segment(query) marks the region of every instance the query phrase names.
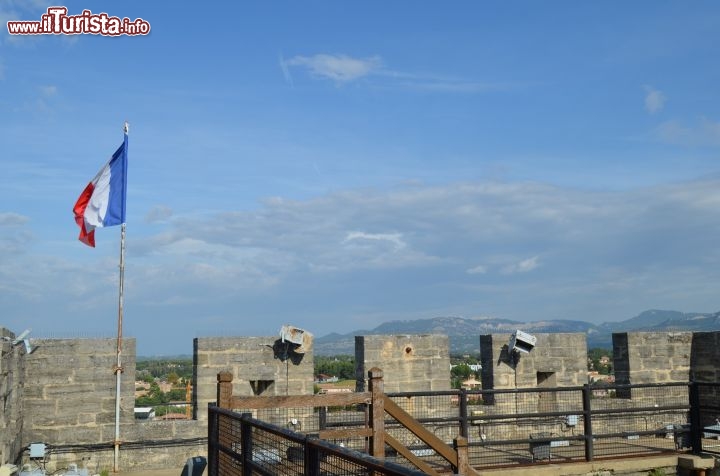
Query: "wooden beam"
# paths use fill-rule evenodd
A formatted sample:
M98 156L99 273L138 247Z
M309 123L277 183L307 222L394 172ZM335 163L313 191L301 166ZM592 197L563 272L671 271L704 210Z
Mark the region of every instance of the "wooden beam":
M400 407L390 398L386 398L384 403L385 411L410 431L421 440L429 446L452 465L458 467L458 460L456 451L448 445L434 434L428 430Z
M383 371L376 367L374 367L368 371L369 381L369 389L371 393L370 418L370 426L372 430L372 435L370 439L370 454L375 457L380 459L384 459L385 453L384 407L385 401L391 400L385 397L384 390Z
M385 440L389 446L396 450L401 455L413 464L419 469L427 474L434 476L438 476L440 474L421 459L414 454L397 440L386 432L385 435Z
M334 439L355 438L368 437L372 436L372 430L369 428L359 428L355 429L341 429L321 430L318 435L320 439L327 440Z
M232 409L251 409L284 408L323 407L348 406L358 404L369 404L371 400L371 395L368 391L358 393L329 394L307 395L285 396L263 396L241 397L236 396L232 397L231 406Z

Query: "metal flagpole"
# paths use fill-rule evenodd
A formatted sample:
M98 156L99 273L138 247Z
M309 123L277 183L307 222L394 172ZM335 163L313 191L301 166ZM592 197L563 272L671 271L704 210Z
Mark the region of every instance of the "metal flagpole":
M117 349L117 359L114 371L116 375L116 393L115 416L114 462L114 473L119 471L120 421L121 385L121 375L123 371L121 355L122 353L122 332L123 310L124 278L125 241L126 229L126 223L122 222L121 227L120 256L119 273L119 289L118 312ZM124 134L128 134L129 130L129 126L126 121L124 124Z

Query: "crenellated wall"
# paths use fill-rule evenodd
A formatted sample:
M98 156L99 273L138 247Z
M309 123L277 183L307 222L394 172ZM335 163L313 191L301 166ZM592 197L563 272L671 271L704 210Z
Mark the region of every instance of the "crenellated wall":
M0 463L23 463L23 449L33 441L49 444L48 470L52 471L76 462L93 473L112 468L115 412L115 387L116 339L33 339L34 352L27 354L23 345L12 346L13 332L0 328L0 394L3 411L0 415ZM313 353L294 355L275 337L213 337L195 339L193 344L195 420L175 421L139 421L134 419L135 339L124 339L120 415L120 467L123 471L162 468L181 468L188 457L206 455L207 404L216 400L217 373L228 370L233 374L233 394L238 395L300 395L313 393ZM677 333L619 333L614 335L615 366L619 381L634 384L695 380L707 382L720 382L720 332ZM508 334L480 336L484 388L505 389L527 387L572 387L586 383L587 348L584 334L538 334L535 349L514 359L507 352ZM449 337L441 335L399 335L395 336L357 336L356 341L356 364L358 388L366 388L367 371L372 367L383 368L386 392L450 389ZM562 396L552 401L527 401L516 398L483 409L489 413L531 404L530 410L550 411L564 407Z
M544 333L535 335L537 343L530 353L507 352L510 334L493 334L480 336L480 343L483 389L496 389L533 388L544 383L551 387L565 387L587 384L587 350L586 335L582 333L564 333L550 334Z
M693 336L693 332L624 332L613 334L613 356L615 377L618 384L636 384L678 382L687 382L690 378L690 359Z
M276 337L209 337L194 339L194 387L197 419L201 421L207 421L207 403L216 401L217 374L222 371L229 371L233 376L233 394L237 396L268 395L312 395L314 378L314 358L311 350L303 354L292 353L292 344L282 342Z
M27 461L27 453L23 451L30 443L41 442L47 444L47 468L50 472L74 462L94 474L106 469L112 470L114 463L116 384L117 340L111 339L32 339L33 352L29 355L19 350L24 346L15 346L15 366L4 379L12 390L9 395L22 395L20 407L16 398L10 400L14 405L2 415L9 430L0 432L4 455L8 462L23 463ZM120 468L124 470L171 467L181 467L188 457L206 454L206 427L195 421L135 421L134 414L136 355L135 339L127 338L123 340L120 413ZM2 365L13 360L4 358Z
M91 441L99 442L114 441L115 426L116 378L114 371L116 364L116 339L34 339L34 351L25 358L25 378L24 401L25 423L24 439L26 443L38 441L51 441L56 444L69 445L81 444ZM124 424L134 424L135 346L135 339L125 339L123 345L121 389L120 422Z
M385 392L422 391L450 390L450 374L449 341L447 336L434 334L432 335L377 335L355 336L356 391L364 391L367 387L367 375L369 370L374 367L382 368L384 375Z

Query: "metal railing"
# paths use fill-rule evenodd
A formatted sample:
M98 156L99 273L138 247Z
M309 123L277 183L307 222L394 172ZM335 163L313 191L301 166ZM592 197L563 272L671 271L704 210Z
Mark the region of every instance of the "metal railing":
M545 463L559 463L688 452L720 452L720 384L682 383L592 386L498 390L454 390L450 391L390 393L383 395L439 439L449 445L459 436L467 440L467 458L471 467L478 469ZM335 407L301 408L294 406L259 409L244 407L242 411L252 411L259 420L277 430L274 437L279 438L288 431L293 434L315 434L338 447L372 453L371 402ZM418 457L434 468L442 468L443 461L438 452L420 439L404 425L386 415L384 421L385 442L397 442L408 451L402 452L386 447L385 460L408 466ZM287 449L299 442L280 444L274 440L270 445L280 449L277 455L281 460L289 460L294 450ZM235 436L239 430L216 426L214 431Z
M393 476L421 476L425 473L388 461L380 460L360 452L324 441L316 437L281 428L253 418L248 414L240 414L211 405L209 409L208 468L209 476L290 475L356 475L369 474Z
M669 384L595 387L587 385L581 387L542 389L499 390L488 392L467 392L493 403L478 410L471 410L461 420L461 426L468 435L471 465L482 467L505 466L543 462L572 462L658 454L688 450L690 446L688 418L690 409L687 382Z
M720 419L720 383L693 383L691 386L690 398L692 410L691 415L691 423L693 446L698 446L700 450L707 453L720 454Z

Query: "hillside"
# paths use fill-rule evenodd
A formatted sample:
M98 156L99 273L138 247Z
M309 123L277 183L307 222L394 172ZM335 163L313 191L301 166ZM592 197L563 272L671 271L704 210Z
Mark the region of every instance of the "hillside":
M588 347L610 347L612 343L611 336L613 332L636 331L709 331L720 330L720 312L712 313L685 313L677 311L649 310L624 321L603 323L598 325L579 320L554 320L523 322L506 319L486 317L481 318L439 317L427 319L395 321L384 323L371 330L360 330L344 334L332 334L317 338L315 342L315 355L354 355L354 336L359 335L435 334L444 334L449 336L451 353L479 353L479 336L483 334L500 333L510 333L517 329L532 333L560 333L583 332L588 335Z

